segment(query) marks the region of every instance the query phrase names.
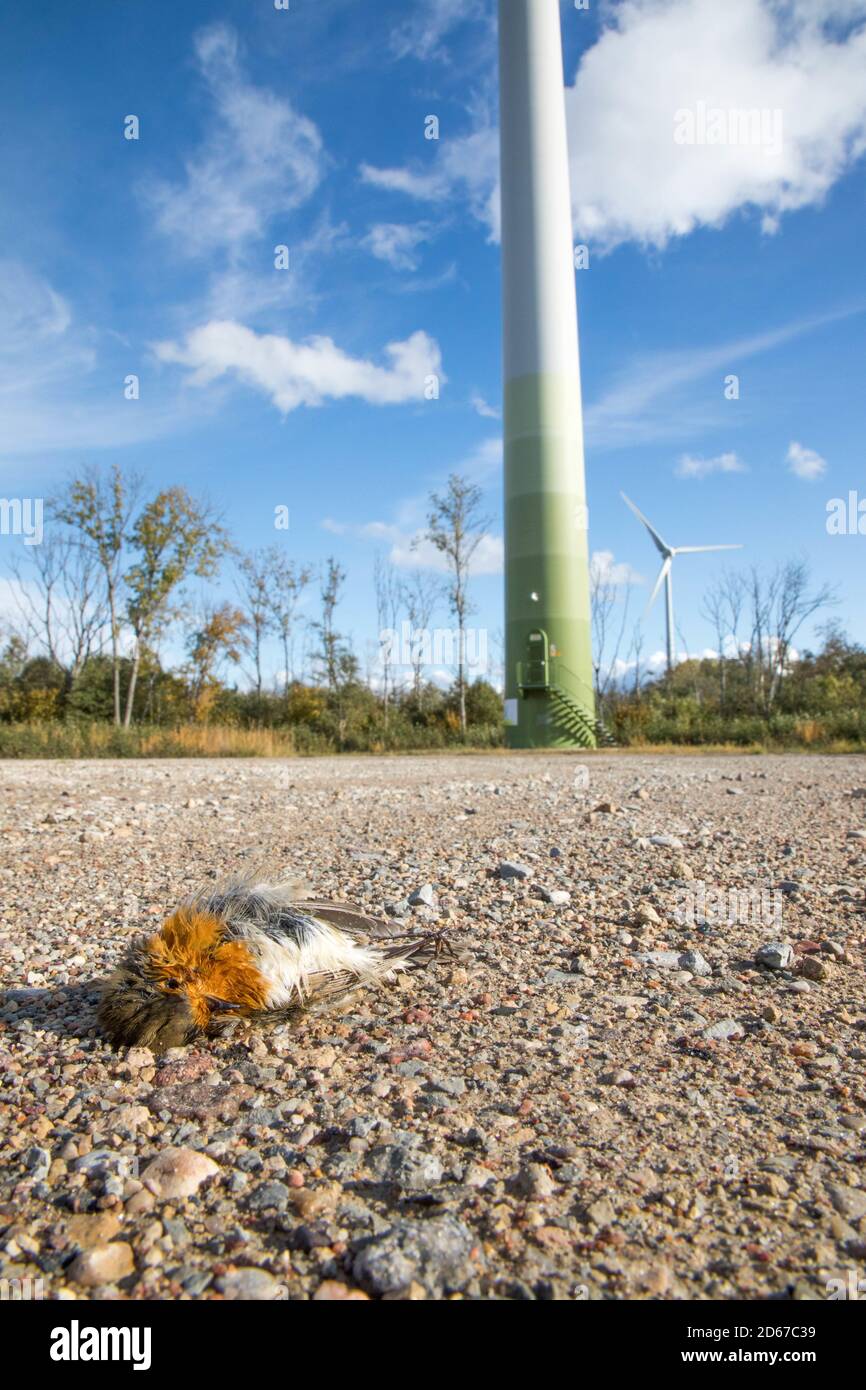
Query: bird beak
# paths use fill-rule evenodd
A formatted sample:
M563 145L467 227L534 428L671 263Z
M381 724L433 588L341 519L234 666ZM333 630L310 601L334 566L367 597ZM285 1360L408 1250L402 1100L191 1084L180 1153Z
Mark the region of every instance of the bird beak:
M205 996L205 1001L211 1010L216 1012L231 1011L236 1011L240 1008L239 1004L233 1003L226 1000L211 996Z

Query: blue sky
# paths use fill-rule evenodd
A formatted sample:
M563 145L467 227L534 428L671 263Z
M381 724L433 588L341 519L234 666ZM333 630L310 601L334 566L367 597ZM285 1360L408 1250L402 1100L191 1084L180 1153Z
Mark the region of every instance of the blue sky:
M493 0L292 0L288 13L267 0L47 4L6 12L0 71L0 447L6 496L48 496L73 468L117 461L144 472L151 488L178 483L209 494L244 547L284 544L303 562L338 554L351 579L339 617L363 661L376 631L371 572L377 551L405 568L430 558L411 543L424 522L426 495L456 469L480 482L491 524L474 583L478 626L501 631L500 339L495 36ZM591 548L616 581L635 580L630 612L640 616L655 574L655 551L618 495L627 491L672 544L743 541L735 566L808 554L816 579L839 585L838 619L864 642L864 537L827 535L827 501L866 488L864 464L866 0L613 0L581 10L562 0L575 242L589 246L589 268L578 272ZM780 143L681 146L671 136L675 110L780 111ZM678 623L692 652L711 645L700 597L721 563L709 556L680 559L674 574ZM646 620L644 655L662 649L661 607ZM292 513L288 534L272 528L277 505ZM274 269L274 246L289 246L290 270ZM124 377L140 377L140 400L124 399ZM124 139L126 116L139 117L139 140ZM441 378L439 400L423 397L429 375ZM424 139L427 116L439 118L439 141ZM739 376L739 399L725 399L728 375ZM0 566L20 542L0 537Z

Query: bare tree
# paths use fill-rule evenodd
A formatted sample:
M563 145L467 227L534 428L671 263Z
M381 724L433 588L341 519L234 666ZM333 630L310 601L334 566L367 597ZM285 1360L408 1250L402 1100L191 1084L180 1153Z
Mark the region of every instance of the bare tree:
M720 689L723 699L727 699L727 680L723 673L730 660L736 660L743 673L753 708L768 717L773 710L790 663L794 639L806 621L816 613L837 602L835 590L825 583L813 590L808 563L801 559L792 559L777 565L770 572L753 565L745 574L725 573L704 599L703 614L713 623L720 649ZM747 639L741 641L740 626L744 612L747 616ZM731 658L725 656L726 643L732 647Z
M490 521L479 514L482 494L479 487L456 474L451 474L444 494L431 494L426 538L446 559L451 574L446 594L458 624L458 668L457 683L461 732L465 734L467 725L466 710L466 619L474 609L469 600L468 587L472 559L487 530Z
M335 628L335 614L347 574L333 556L329 558L322 576L320 594L322 607L320 620L313 625L319 637L320 646L315 655L327 682L329 690L333 693L338 692L345 667L345 658L348 654L344 638Z
M393 641L385 634L395 634L400 614L401 596L401 586L393 565L377 553L374 566L374 583L376 600L378 631L378 653L382 676L382 696L385 725L387 729L390 705L395 689L392 677L394 661Z
M16 556L10 565L17 584L15 600L27 636L63 674L67 693L73 690L87 660L101 651L104 645L108 615L99 564L93 552L78 545L69 534L55 533L47 534L41 545L28 548L26 565Z
M81 476L70 479L63 494L53 505L52 510L57 519L69 527L77 540L95 559L102 573L109 619L112 672L114 725L121 723L120 660L119 650L121 619L120 597L122 556L128 540L129 529L141 486L139 477L115 465L107 472L93 466Z
M413 570L402 585L401 593L410 628L410 657L412 668L413 698L416 709L421 714L424 699L423 670L426 644L424 635L429 633L434 612L442 594L442 585L435 577L420 569Z
M634 626L627 656L627 663L633 660L634 672L632 683L632 692L635 699L640 697L643 676L642 661L642 655L644 643L644 635L642 625L639 620Z
M596 694L600 702L604 701L614 679L615 669L624 638L629 613L632 585L629 579L625 585L618 585L614 579L611 565L595 555L590 566L590 604L593 639L593 660ZM620 619L616 621L616 610L620 591L624 589L625 596ZM612 651L607 651L609 637L614 637Z
M726 697L726 666L725 641L727 636L725 603L723 590L719 584L714 584L705 591L701 607L701 614L711 626L715 636L719 677L719 710L724 712Z
M727 571L706 590L702 606L702 615L711 625L715 635L718 653L720 711L724 713L728 696L728 663L741 659L739 630L746 589L745 581L739 573Z
M267 601L272 625L282 644L284 676L284 694L287 698L294 675L293 648L297 611L303 592L312 579L313 572L311 567L298 565L291 559L287 557L279 546L273 546L266 552L270 579L267 595Z
M768 697L768 708L774 704L782 680L788 668L794 639L806 621L822 609L838 602L836 590L826 583L810 593L811 577L808 563L802 559L793 559L784 563L777 572L773 620L775 629Z
M267 552L252 551L241 555L238 560L238 566L240 578L239 587L250 631L250 646L253 656L256 694L260 697L263 689L262 666L262 651L265 638L272 627L273 619L271 596L271 558Z

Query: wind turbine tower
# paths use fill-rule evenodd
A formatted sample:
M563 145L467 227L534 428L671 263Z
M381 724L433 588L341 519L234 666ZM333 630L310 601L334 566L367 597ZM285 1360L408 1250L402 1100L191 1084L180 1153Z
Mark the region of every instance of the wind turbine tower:
M588 554L579 351L559 0L499 0L504 408L506 722L510 747L593 746L602 732L595 718L591 648Z
M667 544L640 510L625 494L621 493L622 498L646 528L656 548L662 556L662 564L646 610L648 614L664 581L666 604L666 665L669 673L673 670L675 633L672 590L672 559L679 554L734 550L743 548L741 544L732 544L672 547Z

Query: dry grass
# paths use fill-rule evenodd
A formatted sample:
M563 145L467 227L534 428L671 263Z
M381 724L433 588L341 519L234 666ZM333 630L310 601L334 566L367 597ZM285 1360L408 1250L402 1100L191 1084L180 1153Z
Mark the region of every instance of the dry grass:
M0 724L0 759L203 758L279 758L336 754L337 750L322 736L307 729L248 729L190 724L175 728L137 727L125 731L108 724L34 723ZM704 756L755 756L784 751L847 755L864 754L864 744L846 739L821 739L818 726L798 729L802 742L788 744L772 742L690 744L633 740L628 746L601 749L567 748L547 750L547 755L574 758L653 756L699 757ZM486 755L493 757L516 754L502 746L473 745L471 739L466 745L388 749L375 742L367 750L351 749L356 754L373 757ZM529 756L533 750L521 750Z

